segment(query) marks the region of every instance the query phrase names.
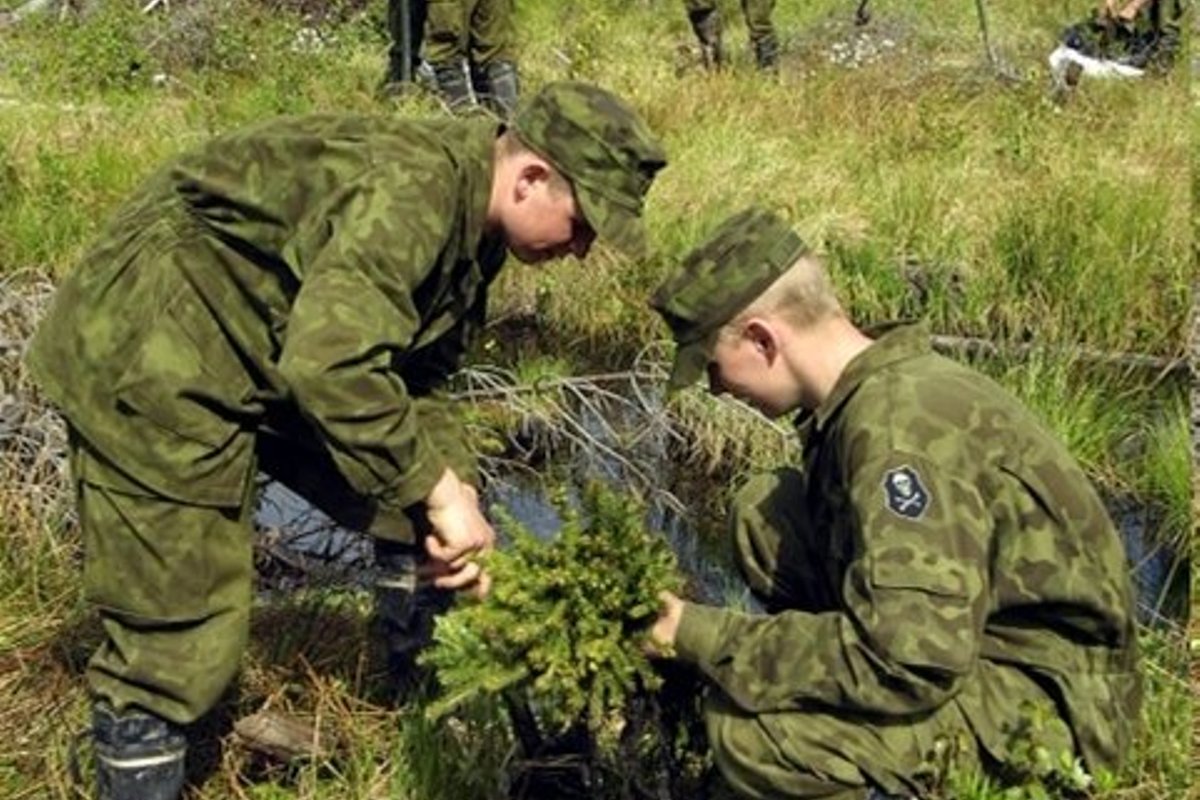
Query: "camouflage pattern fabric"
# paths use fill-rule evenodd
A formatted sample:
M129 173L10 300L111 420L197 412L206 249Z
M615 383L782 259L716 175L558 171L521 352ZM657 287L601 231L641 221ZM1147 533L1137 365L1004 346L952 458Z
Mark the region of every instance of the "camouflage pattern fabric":
M89 662L88 680L93 693L118 709L147 708L179 724L194 721L214 703L237 670L248 631L253 576L248 519L254 508L253 483L247 484L242 504L225 508L179 502L152 493L73 435L71 449L81 529L87 557L84 570L85 596L99 608L106 639ZM260 433L257 440L258 467L311 502L338 523L353 530L395 533L402 539L416 539L420 521L406 514L381 522L369 498L359 495L347 482L314 433L304 436L292 428L285 437L278 429ZM440 594L414 585L406 592L378 588L380 616L390 654L410 654L428 642L432 617L416 613L431 605L426 597ZM456 429L447 425L450 406L421 399L414 401L423 426L433 434ZM415 566L425 555L416 542L377 539L381 546L409 553ZM473 464L453 460L458 441L451 443L449 464L468 480L474 480ZM407 679L398 669L393 671L397 685Z
M881 795L869 794L869 787L880 787L900 798L915 785L910 774L940 742L950 743L965 726L961 710L954 704L944 705L930 713L887 723L875 718L814 709L809 712L750 713L740 708L720 691L711 691L704 701L706 731L716 764L733 797L769 800L780 798L832 798L836 800L863 800ZM967 769L977 763L969 752L958 763Z
M135 705L184 724L210 708L235 672L247 636L252 574L249 531L252 482L261 445L264 466L340 521L382 537L410 542L415 536L407 508L425 496L445 465L453 464L469 480L474 472L460 427L435 394L482 320L487 287L504 257L503 243L482 235L496 125L482 122L421 122L323 116L268 123L218 140L156 173L118 214L103 238L62 285L29 351L29 364L77 433L75 472L86 551L86 594L100 609L106 635L87 673L93 693L119 709Z
M396 530L370 526L378 535L404 539L403 510L425 497L447 463L414 409L413 398L428 397L456 367L471 335L482 325L487 287L505 258L502 240L484 237L494 122L412 122L382 118L316 116L278 120L221 138L158 172L133 196L83 262L64 281L30 348L28 363L41 384L85 439L139 483L168 498L191 503L236 508L253 461L253 434L264 425L303 430L327 452L352 488L372 502L375 516L397 520Z
M615 96L584 83L561 82L561 91L540 93L522 107L513 120L511 128L522 142L548 160L571 181L577 201L586 219L601 240L632 255L644 253L646 246L642 215L645 196L658 171L666 165L666 155L661 144L634 110Z
M413 515L447 466L472 481L475 467L461 426L438 393L484 321L488 288L507 256L503 233L485 229L498 123L482 120L409 120L344 114L275 119L219 138L159 169L124 204L80 264L64 279L27 353L28 368L69 421L86 551L86 593L101 609L106 637L88 669L93 692L119 710L133 705L183 724L207 710L233 674L246 637L251 571L249 524L253 482L259 463L342 523L401 544L417 541ZM582 90L552 83L533 102L580 113L560 150L592 146L594 131L612 132L611 121L559 98ZM628 167L612 160L579 165L581 179L604 183L593 171Z
M248 637L253 574L250 533L252 481L243 486L243 503L224 508L181 503L150 492L75 435L71 436L71 463L84 550L84 595L98 610L105 637L88 662L86 677L93 697L121 712L138 707L177 724L189 724L214 705L236 672Z
M514 0L429 0L425 33L425 58L432 63L437 64L466 60L472 64L483 66L499 61L516 61L514 12Z
M804 476L799 470L788 467L772 472L753 475L739 489L731 505L729 522L737 565L748 587L770 614L791 608L819 612L838 610L840 603L836 566L827 556L825 541L816 532L804 505L794 500L804 494Z
M1092 770L1117 766L1128 748L1140 703L1132 587L1122 544L1097 494L1068 453L1021 405L990 379L931 352L925 326L909 326L887 333L850 364L825 403L803 419L804 473L785 472L751 485L737 502L733 520L740 561L751 585L776 613L752 616L694 604L686 605L675 644L680 657L698 665L729 700L710 719L719 765L750 796L826 796L821 792L861 792L865 778L889 791L919 791L916 771L930 739L964 723L988 763L1010 763L1023 708L1053 709L1040 743L1077 753ZM917 748L889 735L895 725L909 726ZM826 784L814 790L810 772Z
M349 529L369 533L378 539L399 545L417 546L421 538L416 510L410 508L402 514L382 512L370 497L359 493L341 473L335 460L321 443L320 435L297 416L286 422L279 416L259 432L255 441L259 469L304 498L340 525ZM418 426L428 434L433 449L462 480L478 486L479 478L473 453L459 434L462 429L462 421L455 406L436 394L430 397L415 398L412 403Z
M775 4L775 0L741 0L741 5L750 41L754 43L774 38L775 33L771 18ZM719 13L719 3L715 0L684 0L685 8L689 15L708 13Z
M687 255L676 273L656 290L650 303L669 326L677 346L667 389L674 390L695 383L704 373L714 338L720 329L761 294L810 249L782 218L751 208L730 217L701 245Z

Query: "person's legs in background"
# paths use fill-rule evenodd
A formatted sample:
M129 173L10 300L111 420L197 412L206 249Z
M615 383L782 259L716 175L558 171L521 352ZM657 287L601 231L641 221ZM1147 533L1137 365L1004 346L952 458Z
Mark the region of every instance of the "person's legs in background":
M514 0L476 0L473 5L469 26L469 59L473 83L478 101L502 119L509 119L515 110L519 95L519 76L516 58L514 8Z

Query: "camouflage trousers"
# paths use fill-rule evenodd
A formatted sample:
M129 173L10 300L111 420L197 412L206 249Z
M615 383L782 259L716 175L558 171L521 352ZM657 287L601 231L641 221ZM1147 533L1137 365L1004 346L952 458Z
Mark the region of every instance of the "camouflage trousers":
M931 712L898 719L830 709L752 714L737 707L715 687L705 702L705 722L715 762L732 792L747 798L865 798L871 786L896 794L921 794L926 770L936 768L936 754L953 747L958 768L989 767L1006 759L1004 742L980 742L969 706L954 700ZM820 535L804 515L800 474L789 468L753 478L736 497L730 516L737 560L750 589L772 609L835 610L838 606L838 578L827 571L830 558L823 551ZM977 673L967 680L961 694L970 698L985 692L1005 696L1013 708L1032 703L1043 708L1053 721L1041 740L1053 749L1073 749L1070 731L1056 716L1048 696L1028 677L1015 670L982 661Z
M775 32L771 19L776 0L741 0L741 5L748 32L749 38L752 43L762 41L773 37ZM719 4L717 0L684 0L684 5L689 16L703 13L718 11Z
M254 458L246 464L244 490L240 504L226 506L189 502L146 488L72 430L70 456L84 550L84 586L86 598L98 609L104 637L88 664L87 679L93 697L120 712L135 706L178 724L191 723L212 708L236 674L249 636L254 570L251 538L257 467L284 483L343 525L390 537L376 540L389 563L415 564L423 558L412 522L375 518L363 498L357 496L317 446L258 432ZM401 641L403 630L421 624L415 635L427 636L430 621L414 619L410 600L417 600L408 577L380 572L379 585L398 585L400 592L376 589L381 611L397 618L385 633L394 649L411 650L411 643Z
M429 0L425 31L425 58L432 64L441 64L465 59L473 65L485 65L500 61L516 61L515 45L514 0Z

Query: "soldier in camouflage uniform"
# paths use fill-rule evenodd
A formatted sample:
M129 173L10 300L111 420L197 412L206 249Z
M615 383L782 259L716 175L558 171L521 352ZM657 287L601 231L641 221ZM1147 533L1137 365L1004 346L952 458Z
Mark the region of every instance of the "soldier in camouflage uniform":
M99 241L62 283L28 353L29 368L69 422L71 456L85 553L84 591L99 608L105 637L88 664L87 677L95 703L93 732L102 800L159 800L177 797L184 777L185 726L209 710L235 674L248 635L252 577L251 528L256 473L261 470L291 486L338 521L378 537L379 609L398 641L420 624L414 562L427 560L436 590L487 591L487 577L471 557L492 545L493 532L478 508L473 465L460 424L438 392L484 322L488 289L510 252L525 263L587 253L596 236L628 251L641 247L643 200L665 158L657 140L629 106L598 87L558 82L535 95L507 128L491 119L411 120L330 114L277 119L221 137L159 170L124 204Z
M478 101L502 119L508 118L516 107L519 85L515 48L514 0L428 0L427 17L425 25L425 57L432 69L438 91L451 111L464 111Z
M689 20L700 44L705 66L711 69L719 68L726 63L726 54L723 41L723 26L717 0L684 0ZM750 40L759 69L770 71L777 69L779 50L778 39L770 17L774 7L774 0L740 0Z
M733 393L773 418L802 409L797 421L803 446L803 467L753 479L737 496L731 517L739 564L769 613L755 616L666 597L652 636L707 678L706 722L718 768L734 792L745 797L861 798L871 793L920 794L941 742L964 768L1019 769L1032 739L1054 757L1080 757L1089 770L1114 769L1128 748L1140 703L1133 595L1123 546L1097 494L1065 448L999 384L931 351L927 328L906 325L871 340L846 318L819 263L781 218L753 208L730 219L655 293L652 304L668 323L678 345L670 385L681 388L707 373L710 391Z

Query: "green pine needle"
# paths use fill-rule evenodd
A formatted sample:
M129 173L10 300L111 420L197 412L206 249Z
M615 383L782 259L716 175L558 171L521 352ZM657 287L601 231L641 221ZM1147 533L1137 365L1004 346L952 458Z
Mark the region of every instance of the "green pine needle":
M564 524L554 540L541 541L504 511L496 512L511 543L487 557L487 567L493 579L493 589L484 603L461 603L438 620L432 646L421 660L436 669L442 692L425 711L433 720L478 697L498 697L512 686L521 687L547 729L560 732L582 721L594 730L620 716L630 697L642 688L655 689L661 683L643 649L644 634L657 615L659 592L681 586L673 553L663 536L644 527L645 506L638 498L619 494L599 483L588 484L577 508L562 493L554 499Z

